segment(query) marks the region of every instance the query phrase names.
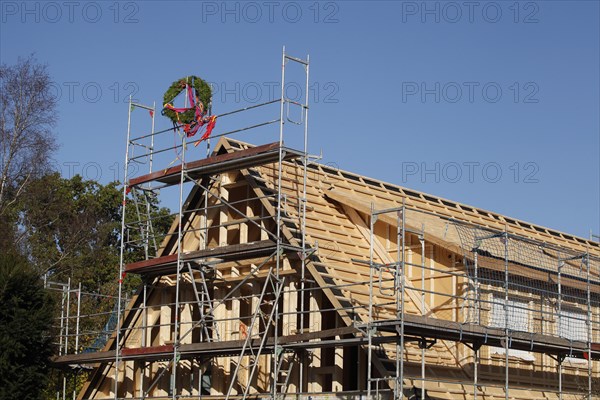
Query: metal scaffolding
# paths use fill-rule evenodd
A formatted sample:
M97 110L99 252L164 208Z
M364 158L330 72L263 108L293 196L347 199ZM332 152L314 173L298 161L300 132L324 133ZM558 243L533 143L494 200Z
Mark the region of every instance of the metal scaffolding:
M156 147L160 140L158 136L169 131L154 132L154 116L151 134L138 137L131 136L131 110L129 116L123 202L127 202L129 190L133 195L136 213L132 224L124 211L122 220L120 277L129 272L137 272L134 266L126 264L125 253L131 231L138 230L135 240L144 247L147 263L139 268L139 273L149 272L152 267L161 266L161 270L156 269L152 272L157 276L174 275L175 296L173 307L173 333L170 358L164 371L170 370L170 397L174 400L180 396L177 386L178 365L181 361L181 346L196 330L200 330L200 341L220 342L219 330L229 321L215 321L215 310L234 297L243 284L253 279L264 267L268 267L261 290L249 320L239 322L247 325L247 333L240 347L233 375L238 376L242 369L249 371L246 380L250 383L256 373L260 357L265 351L267 338L272 338L269 346L277 357L272 357L272 393L275 397L281 387L277 380L282 364L288 359L278 348L280 305L285 279L281 274L284 254L293 252L306 255L305 240L302 233L297 246L283 243L282 230L287 216L287 204L293 200L282 195L282 168L285 160L296 159L303 165L303 194L296 201L298 208L295 222L303 227L305 217L306 167L308 160L308 105L309 61L290 56L284 50L282 55L281 94L279 99L216 115L220 124L228 117L279 104L279 117L244 127L236 127L212 137L220 137L242 132L247 134L270 125L278 126L278 140L261 154L254 150L246 151L245 168L276 162L278 167L276 188L261 188L265 195L258 201L266 201L273 205L275 212L274 227L269 217L248 215L239 204L230 202L225 191L214 190L216 175L240 168L239 159L216 155L210 160L210 139L207 143L207 163L200 165L187 161L188 147L195 143L182 134L176 146ZM212 260L222 257L241 259L267 254L263 261L230 290L216 298L211 287L219 277L219 271L215 268L217 261L209 262L207 252L211 236L215 230L226 233L229 226L250 223L260 230L261 246L243 245L236 254L228 255L227 243L219 243L223 251L210 254ZM149 186L156 180L163 187L178 185L178 210L174 218L178 224L176 237L167 238L177 258L163 263L165 256L156 258L157 242L153 233L149 202L148 197L158 195L157 187ZM295 101L285 97L286 69L289 63L299 64L303 69L305 76L305 97L303 101ZM114 392L115 399L119 398L120 365L124 352L131 355L133 350L126 348L124 338L131 334L125 326L116 332ZM175 151L180 168L173 172L169 171L170 164L164 172L153 176L152 166L156 155L170 150ZM286 123L302 126L303 150L295 150L285 147ZM191 183L203 196L201 209L190 210L185 203L184 189L185 183ZM190 326L181 326L179 314L187 304L194 303L201 314L198 321ZM217 212L224 216L223 209L233 212L238 218L234 221L221 220L218 226L208 226L208 215ZM224 398L229 399L233 394L247 396L251 385L239 389L237 380L232 378ZM140 179L129 175L132 162L149 164L148 174ZM198 239L197 255L188 257L184 241L191 234ZM191 282L194 298L191 302L182 299L181 290L184 282ZM202 219L199 230L187 224L192 211ZM142 314L146 315L146 297L150 289L146 280L143 290ZM300 121L295 121L291 116L294 108L299 109ZM145 391L144 397L148 396L157 379ZM133 103L129 106L146 108L154 113L154 109ZM247 354L251 354L249 365L243 365ZM147 329L147 315L141 329ZM147 347L145 331L142 346ZM143 218L140 209L147 211ZM119 293L121 293L122 279L120 279ZM122 327L120 315L118 325Z
M69 278L66 283L54 281L48 275L44 275L44 288L49 291L59 296L60 314L53 328L57 333L54 345L58 356L73 354L93 353L102 350L115 331L117 324L117 306L118 302L116 296L83 291L81 281L74 288ZM56 399L67 399L68 379L73 375L75 384L78 372L82 369L90 369L87 367L77 366L72 374L62 371L62 388L57 388ZM126 294L121 304L127 304ZM72 397L76 398L76 393L72 392ZM75 388L76 384L70 385ZM125 311L121 307L121 312Z
M438 311L436 317L453 323L443 325L444 329L455 330L455 339L472 350L472 397L485 396L484 388L495 384L479 382L480 350L484 345L504 356L502 384L496 383L503 391L505 399L509 399L511 390L510 357L519 357L525 350L546 355L556 361L558 387L551 389L561 398L572 390L563 387L563 360L576 357L586 364L585 398L594 399L593 387L593 354L592 346L600 331L600 320L591 311L600 307L600 297L597 289L600 285L600 259L590 256L589 252L583 253L556 247L512 234L507 231L496 231L448 218L446 228L455 230L461 242L465 272L433 269L424 262L434 256L425 256L427 231L424 223L419 230L406 224L407 214L414 221L424 220L428 212L404 206L379 210L372 208L370 215L370 272L368 321L357 325L368 338L368 378L367 395L380 398L391 390L394 398L410 398L413 394L422 399L427 398L426 382L444 382L426 375L426 350L436 344L436 340L449 338L452 334L426 330L414 323L414 316L429 317L435 310L427 310L426 296L444 296L460 312L454 315L444 315ZM374 376L372 360L374 352L382 351L381 345L374 342L391 333L397 335L395 351L395 368L386 375ZM376 223L384 215L394 215L385 221L397 227L396 260L390 260L377 254ZM465 290L454 294L436 291L426 285L426 274L431 273L464 281ZM405 374L405 363L407 359L406 342L415 342L420 352L420 375ZM416 311L406 310L406 296L410 297L411 292L415 294L413 301L420 304ZM396 319L381 317L392 314L383 310L391 304L395 306ZM395 298L393 303L378 301L374 296ZM412 261L415 250L419 257L419 262ZM414 386L412 391L406 389L407 381ZM385 350L387 357L393 353L389 347ZM568 286L564 284L565 276L570 280ZM407 240L417 243L407 247ZM522 302L528 295L531 301ZM566 311L567 302L571 311Z
M93 318L106 320L103 332L83 332L82 289L71 289L70 282L58 288L63 294L63 314L60 320L60 353L57 362L66 365L100 364L99 373L111 383L111 391L93 398L164 399L302 398L320 394L315 371L339 368L335 357L356 357L356 380L350 379L338 393L328 381L331 394L352 398L429 399L434 388L454 387L465 399L511 397L511 391L528 387L514 370L516 358L546 366L549 357L555 360L556 381L536 382L535 389L558 395L579 393L593 399L593 372L599 369L600 350L593 347L600 337L600 290L600 261L588 252L577 252L515 235L508 230L493 230L406 205L406 197L389 207L352 210L349 220L364 227L351 252L367 259L349 257L339 262L352 279L344 281L326 268L341 249L321 247L315 237L307 240L308 175L313 171L324 176L360 179L314 163L308 151L309 61L290 56L283 50L280 98L216 115L220 129L212 138L236 137L214 150L210 139L203 143L180 132L178 126L156 132L154 122L155 108L130 101L125 161L118 293ZM305 99L299 101L286 97L287 69L293 65L302 69ZM133 109L147 110L151 116L150 132L135 136ZM586 362L585 389L563 383L564 370L579 372ZM126 274L142 276L142 286L130 300L123 291ZM177 202L176 210L171 216L155 215L157 200L165 198ZM450 358L455 370L445 375L434 368L439 353ZM269 143L253 147L238 140L241 134ZM171 233L161 235L155 226L172 218ZM206 158L190 155L199 144L206 145ZM250 177L244 186L235 184L239 176ZM144 260L132 260L132 254L143 254ZM328 191L333 184L326 183L318 191ZM213 388L218 376L223 387ZM181 387L184 376L190 387ZM78 308L73 321L73 304ZM154 393L167 386L166 393ZM579 363L577 368L563 363Z

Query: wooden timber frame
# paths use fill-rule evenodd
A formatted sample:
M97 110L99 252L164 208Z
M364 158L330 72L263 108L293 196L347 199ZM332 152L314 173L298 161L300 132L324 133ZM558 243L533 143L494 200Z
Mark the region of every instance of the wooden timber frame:
M308 92L308 62L283 54L282 58L282 95L278 100L219 115L219 125L226 117L271 105L279 106L279 118L214 135L221 138L212 152L208 142L206 159L191 159L185 136L177 146L160 148L155 139L165 131L130 139L131 111L131 103L123 200L135 203L133 215L122 216L122 252L119 276L118 327L101 351L69 351L54 360L59 366L96 366L78 399L229 399L238 398L303 399L326 394L333 398L485 399L489 400L546 398L570 400L592 399L592 377L600 372L600 245L586 240L312 162L307 150ZM160 191L178 189L178 209L169 233L164 238L154 235L150 200ZM306 73L306 100L301 103L285 98L285 71L288 61L300 65ZM277 127L278 141L255 146L223 136L262 129L270 125ZM123 274L141 275L143 283L130 302L124 300ZM292 124L303 133L301 151L283 145ZM144 249L145 260L127 263L127 251L133 247ZM129 166L144 161L150 166L146 174L129 176ZM168 151L178 151L176 164L156 161ZM291 119L289 107L301 109L301 118ZM184 187L192 187L185 200Z
M204 363L200 368L207 368L206 360L198 362L197 357L225 356L236 366L212 364L212 379L216 381L214 368L218 366L236 376L244 370L246 382L251 382L266 371L274 378L264 386L274 396L285 387L279 381L280 369L293 363L295 353L291 350L283 351L279 339L282 314L280 309L286 277L299 271L289 269L289 258L300 260L302 276L308 252L302 232L291 241L286 238L288 220L284 204L293 201L298 205L293 224L303 226L306 207L306 167L308 160L309 61L287 55L284 48L282 55L281 94L279 99L218 115L219 124L236 114L278 104L278 118L217 134L213 138L275 126L277 130L277 142L241 149L219 147L220 151L211 153L208 139L206 159L187 161L188 146L195 142L182 135L179 145L159 148L156 135L179 129L155 132L135 138L131 138L131 110L142 105L130 103L123 197L123 205L131 198L135 204L135 215L127 217L124 206L121 233L121 255L119 277L119 304L123 293L123 278L128 274L140 274L145 284L123 314L118 313L117 329L107 351L66 356L62 362L109 362L113 366L97 373L105 374L112 369L114 374L111 398L117 399L127 394L121 387L132 378L141 389L140 396L146 398L165 376L169 376L169 390L161 396L174 400L181 397L178 374L182 363ZM171 230L158 247L150 214L150 200L161 190L173 186L179 188L179 206ZM230 201L230 191L236 190L234 183L236 175L262 165L274 165L279 178L273 188L254 188L254 193L261 192L251 201ZM253 284L247 320L239 322L246 332L237 340L231 340L232 323L225 316L225 302L240 296L240 289ZM304 168L299 183L304 188L296 199L282 196L282 176L284 161L297 160ZM286 69L291 62L303 70L304 98L298 101L285 97ZM159 290L161 284L173 288L174 294L163 299L171 311L152 312L146 301ZM252 384L241 386L232 378L227 388L219 388L226 399L235 396L248 397ZM176 151L178 164L159 170L152 170L158 156L170 150ZM293 125L302 138L300 151L285 147L286 125ZM130 263L125 262L127 247L144 246L146 260ZM128 360L142 363L142 371L162 362L158 369L130 376ZM200 206L192 211L184 198L184 184L193 184L192 196ZM128 176L132 163L147 163L149 172L140 176ZM148 329L157 330L160 340L153 339ZM302 341L304 329L300 327L296 341ZM266 366L262 354L273 354ZM159 325L148 321L159 316ZM141 331L133 326L141 319ZM299 120L291 117L299 113Z

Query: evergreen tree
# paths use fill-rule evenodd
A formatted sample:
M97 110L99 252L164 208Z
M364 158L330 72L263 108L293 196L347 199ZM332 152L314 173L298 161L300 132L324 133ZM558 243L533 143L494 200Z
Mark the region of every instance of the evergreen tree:
M53 302L45 289L39 276L23 257L4 252L0 256L0 399L39 400L47 382L49 359L53 352L52 347L51 327L53 322L54 310Z

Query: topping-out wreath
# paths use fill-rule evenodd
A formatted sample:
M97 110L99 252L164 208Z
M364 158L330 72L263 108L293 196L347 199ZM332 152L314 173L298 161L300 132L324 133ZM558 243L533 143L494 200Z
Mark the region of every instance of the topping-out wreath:
M208 123L206 131L201 140L208 138L215 124L216 120L215 116L210 117L206 115L210 103L212 94L210 85L202 79L196 76L189 76L173 82L164 95L163 102L163 109L162 114L171 119L174 125L183 125L183 129L188 137L195 135L199 128ZM183 91L185 91L188 99L188 107L178 108L173 106L173 100Z

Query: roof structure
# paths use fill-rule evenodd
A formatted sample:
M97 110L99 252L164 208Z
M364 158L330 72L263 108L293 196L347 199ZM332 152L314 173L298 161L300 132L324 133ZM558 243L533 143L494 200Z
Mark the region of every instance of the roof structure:
M404 272L401 326L406 349L403 385L426 389L428 398L454 398L441 393L461 393L468 397L467 381L473 378L472 363L459 362L465 347L461 345L503 347L508 332L459 315L456 305L445 308L435 297L453 296L447 281L460 279L473 274L473 259L478 258L481 283L495 273L502 275L507 268L510 285L536 281L555 286L559 282L565 294L568 290L592 296L597 308L600 289L600 247L597 243L471 207L315 163L307 165L304 227L299 225L302 164L291 152L281 167L282 225L282 242L292 250L302 248L302 240L307 250L306 277L324 297L319 302L319 311L334 310L339 322L328 330L283 333L277 340L268 334L263 344L257 336L248 348L260 346L265 354L275 353L279 345L288 350L335 347L335 339L360 348L379 346L379 353L370 355L373 369L371 378L377 388L383 387L393 374L400 323L395 297L398 291L394 271L402 263L394 257L399 242L390 229L402 228L406 237L412 236L410 247L419 262L403 260L404 268L417 269L419 263L431 262L431 270ZM179 263L202 259L229 265L237 259L267 257L275 248L275 239L263 234L257 241L224 243L210 242L204 250L190 250L198 245L192 227L198 227L204 196L201 184L190 192L185 202L183 250L179 252L176 236L180 225L175 221L156 258L126 265L125 272L141 274L159 282L173 277ZM247 198L259 201L267 214L262 216L263 226L278 215L272 199L278 184L278 164L268 155L278 151L276 144L257 147L235 140L221 138L212 156L203 161L189 163L189 179L202 180L208 174L221 176L233 190L248 188ZM599 357L600 347L530 330L510 332L511 351L531 351L557 356ZM241 353L240 357L247 357L248 351L240 340L221 343L193 342L180 345L178 353L181 360ZM102 366L84 395L101 399L88 390L101 386L102 377L111 376L109 360L114 359L113 341L100 353L63 356L61 363L100 362ZM159 363L174 352L173 342L145 348L127 345L121 351L121 362L140 360ZM522 375L516 374L511 380L511 398L528 398L547 393L539 382L529 387ZM478 378L490 386L481 392L489 398L504 397L501 379L492 377L503 369L492 366ZM237 278L226 272L222 272L223 279L231 286L246 279L267 281L268 275L263 268ZM281 271L281 276L300 276L298 256L288 255L290 267ZM124 316L124 324L136 324L135 316L142 300L139 296L129 304L130 314ZM427 349L420 357L427 370L427 382L419 385L418 348ZM140 176L134 184L141 184L153 179L169 184L170 170L153 177ZM419 275L442 282L434 291L430 281L425 288ZM212 161L233 160L232 167L216 166ZM590 266L588 276L581 268L581 254ZM455 265L436 265L442 257L451 258ZM420 245L432 254L426 258L418 255ZM231 216L218 222L221 230L225 221L235 226ZM505 258L503 250L508 241L513 249ZM475 231L487 233L487 239L477 239ZM377 333L365 335L365 330L374 328ZM542 381L550 375L546 372L536 380ZM376 210L383 210L372 225ZM159 300L147 296L149 305ZM174 176L183 169L175 165Z

